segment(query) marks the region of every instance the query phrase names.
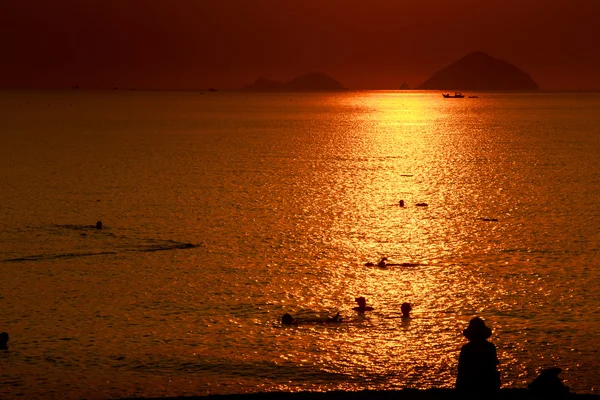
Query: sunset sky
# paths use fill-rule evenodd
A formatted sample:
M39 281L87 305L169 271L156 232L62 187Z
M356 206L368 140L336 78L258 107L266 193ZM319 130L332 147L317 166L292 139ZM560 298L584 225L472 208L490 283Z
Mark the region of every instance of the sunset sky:
M395 89L405 81L413 88L438 70L476 49L513 63L524 70L544 89L600 89L600 0L171 0L2 0L0 6L0 88L57 88L78 85L84 88L156 88L201 89L210 87L236 89L252 82L259 76L276 80L287 80L311 71L325 72L352 89Z

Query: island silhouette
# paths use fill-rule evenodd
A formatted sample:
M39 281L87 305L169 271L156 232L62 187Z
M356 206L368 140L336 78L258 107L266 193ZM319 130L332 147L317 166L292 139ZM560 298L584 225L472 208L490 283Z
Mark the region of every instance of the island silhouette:
M271 92L275 91L282 92L309 91L341 91L346 89L340 82L329 76L323 73L316 72L312 72L300 76L286 82L280 82L271 80L264 78L259 78L252 84L245 86L242 90L265 92Z
M539 90L538 84L525 72L509 62L495 58L481 51L476 51L468 54L459 60L434 73L431 77L417 87L418 90L477 90L481 91L494 90Z

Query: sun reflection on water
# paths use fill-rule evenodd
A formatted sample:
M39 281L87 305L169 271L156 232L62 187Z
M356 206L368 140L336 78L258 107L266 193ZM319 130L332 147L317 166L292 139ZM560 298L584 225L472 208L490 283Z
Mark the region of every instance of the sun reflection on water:
M20 255L28 256L32 238L46 238L49 254L86 251L95 243L114 252L107 255L6 264L3 312L18 345L8 355L14 366L3 372L23 388L34 388L32 375L71 389L74 397L110 397L148 397L283 390L386 389L453 386L459 349L466 339L460 334L472 316L482 316L494 331L503 385L524 387L541 367L565 366L564 377L585 390L593 389L598 363L598 325L594 292L598 276L597 143L598 124L554 114L552 108L530 109L540 102L520 96L492 95L478 99L445 100L439 94L408 92L352 92L336 94L264 94L228 93L197 97L193 93L161 94L135 93L123 97L120 109L138 111L114 114L119 129L107 133L96 100L89 100L91 113L79 113L80 122L69 132L67 123L24 127L43 132L41 145L29 151L30 144L17 140L6 155L10 164L31 163L31 168L10 168L8 205L11 227L1 233ZM40 225L93 220L97 211L106 216L109 241ZM340 311L344 323L281 327L281 314L325 318ZM123 250L158 240L199 244L195 248L142 254ZM374 309L360 316L353 309L356 296L365 296ZM412 320L398 318L402 302L412 303ZM396 266L365 266L383 257ZM71 191L52 183L58 172ZM39 394L54 390L39 380ZM96 392L96 382L112 382ZM39 177L29 182L30 171L39 172Z
M348 256L348 266L327 267L319 272L326 276L320 286L301 289L310 292L299 297L308 307L340 309L348 321L339 327L327 329L324 336L322 327L295 328L303 332L301 340L315 343L316 348L303 349L300 354L326 370L343 371L347 379L372 380L382 379L388 385L428 387L450 384L457 355L455 350L461 345L460 324L481 310L474 308L461 317L460 312L479 301L469 301L473 285L479 284L473 277L465 276L460 264L461 249L468 252L473 241L461 227L477 224L475 212L465 215L462 203L465 190L452 191L452 185L439 186L433 175L440 179L439 169L454 176L455 161L440 165L444 157L464 158L461 140L455 140L465 120L460 108L431 97L392 94L346 98L353 112L345 115L340 129L353 128L350 134L336 136L335 154L330 154L336 168L320 167L324 185L338 195L328 196L338 201L311 210L319 217L313 223L329 224L326 241L340 254ZM352 309L354 296L366 296L376 309L363 316L356 316ZM404 266L384 268L364 267L366 260L375 262L382 256ZM398 318L401 304L406 301L414 304L413 320L407 322ZM458 263L447 263L451 256L459 259ZM330 351L334 346L340 349L334 357ZM461 169L460 175L466 176L473 172ZM399 207L399 200L404 200L405 206Z
M533 307L519 302L535 284L528 275L502 277L505 262L494 261L506 256L506 241L515 225L498 223L512 218L515 211L514 198L507 197L505 191L516 183L507 178L513 163L501 134L484 130L481 126L494 126L493 115L484 113L486 101L472 104L445 101L440 97L394 93L361 94L342 98L351 112L343 115L334 131L335 145L326 146L314 178L328 190L327 197L317 192L311 193L309 210L315 217L305 229L320 234L328 249L315 273L322 276L319 285L300 288L305 308L339 311L349 319L343 326L327 329L327 335L322 335L322 327L305 328L301 341L312 343L311 347L298 351L323 371L342 371L346 378L333 387L350 389L353 378L365 382L385 381L386 387L453 387L458 350L465 341L461 334L469 319L476 315L483 316L498 334L499 352L507 385L522 385L531 373L530 367L519 362L519 351L524 351L517 337L527 333L521 320L499 323L506 310ZM365 296L376 309L358 318L352 308L355 296ZM407 324L398 318L401 303L406 301L414 305L413 319ZM391 263L402 265L385 268L365 267L366 262L375 262L385 255Z

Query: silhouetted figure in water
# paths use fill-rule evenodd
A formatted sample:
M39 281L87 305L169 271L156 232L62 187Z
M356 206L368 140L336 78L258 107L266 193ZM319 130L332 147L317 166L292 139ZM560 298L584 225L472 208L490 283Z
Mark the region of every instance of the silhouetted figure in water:
M353 310L363 313L366 311L370 311L374 309L373 307L367 306L366 305L366 301L365 297L359 297L355 299L355 301L358 305L358 306L353 308Z
M291 314L287 313L282 316L281 321L282 325L297 325L306 323L308 324L312 323L313 324L326 323L324 324L331 323L339 323L344 322L338 311L334 316L323 319L316 318L314 319L310 319L294 318Z
M407 319L411 318L410 316L410 312L412 309L411 305L409 303L405 302L401 305L401 311L402 313L401 318L403 319Z
M342 317L341 317L339 312L337 312L334 316L330 317L325 320L326 323L335 323L342 322Z
M491 336L492 332L481 318L476 317L470 320L468 328L463 331L463 334L470 342L462 346L458 363L458 373L456 381L456 387L457 391L474 398L493 398L500 388L500 377L497 369L498 361L495 345L486 340Z
M384 268L387 266L387 262L388 258L383 256L377 264L378 267ZM375 264L371 262L368 262L363 265L367 266L371 266L369 267L375 266Z
M399 207L403 207L405 206L404 201L405 200L400 200L399 203Z
M569 387L565 386L558 376L561 371L561 368L556 367L554 368L544 369L537 378L536 378L528 385L528 389L533 393L541 398L545 398L558 399L567 397L569 391Z
M97 221L96 224L96 229L100 230L101 228L102 230L103 225L101 221Z
M284 325L293 325L297 324L297 321L289 314L287 313L283 315L281 319L281 323Z
M0 349L7 349L8 346L7 345L9 338L9 337L8 333L4 332L0 333Z

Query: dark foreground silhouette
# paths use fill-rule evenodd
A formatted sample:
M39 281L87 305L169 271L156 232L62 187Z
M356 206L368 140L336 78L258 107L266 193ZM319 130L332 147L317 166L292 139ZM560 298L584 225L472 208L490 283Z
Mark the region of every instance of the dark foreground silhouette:
M7 349L8 347L9 336L7 332L3 332L1 333L0 334L0 349Z
M374 390L350 391L308 392L297 392L293 393L285 392L278 392L225 395L219 395L161 398L154 398L157 400L165 400L169 399L174 400L194 400L198 399L213 400L259 400L263 399L270 400L454 400L465 399L455 389L430 389L424 390L412 389L408 389L383 391ZM497 395L496 400L539 400L549 398L539 396L527 389L501 389ZM600 395L578 394L571 393L563 398L577 400L600 400Z
M558 376L561 371L561 368L550 368L542 371L536 379L528 385L528 389L541 397L552 398L565 398L569 393L570 388L564 385Z
M462 346L458 363L458 372L456 382L456 389L461 393L471 398L493 398L500 388L500 376L497 369L498 361L495 345L486 340L492 335L491 329L486 326L484 321L480 318L476 317L471 320L467 328L462 333L470 342Z

